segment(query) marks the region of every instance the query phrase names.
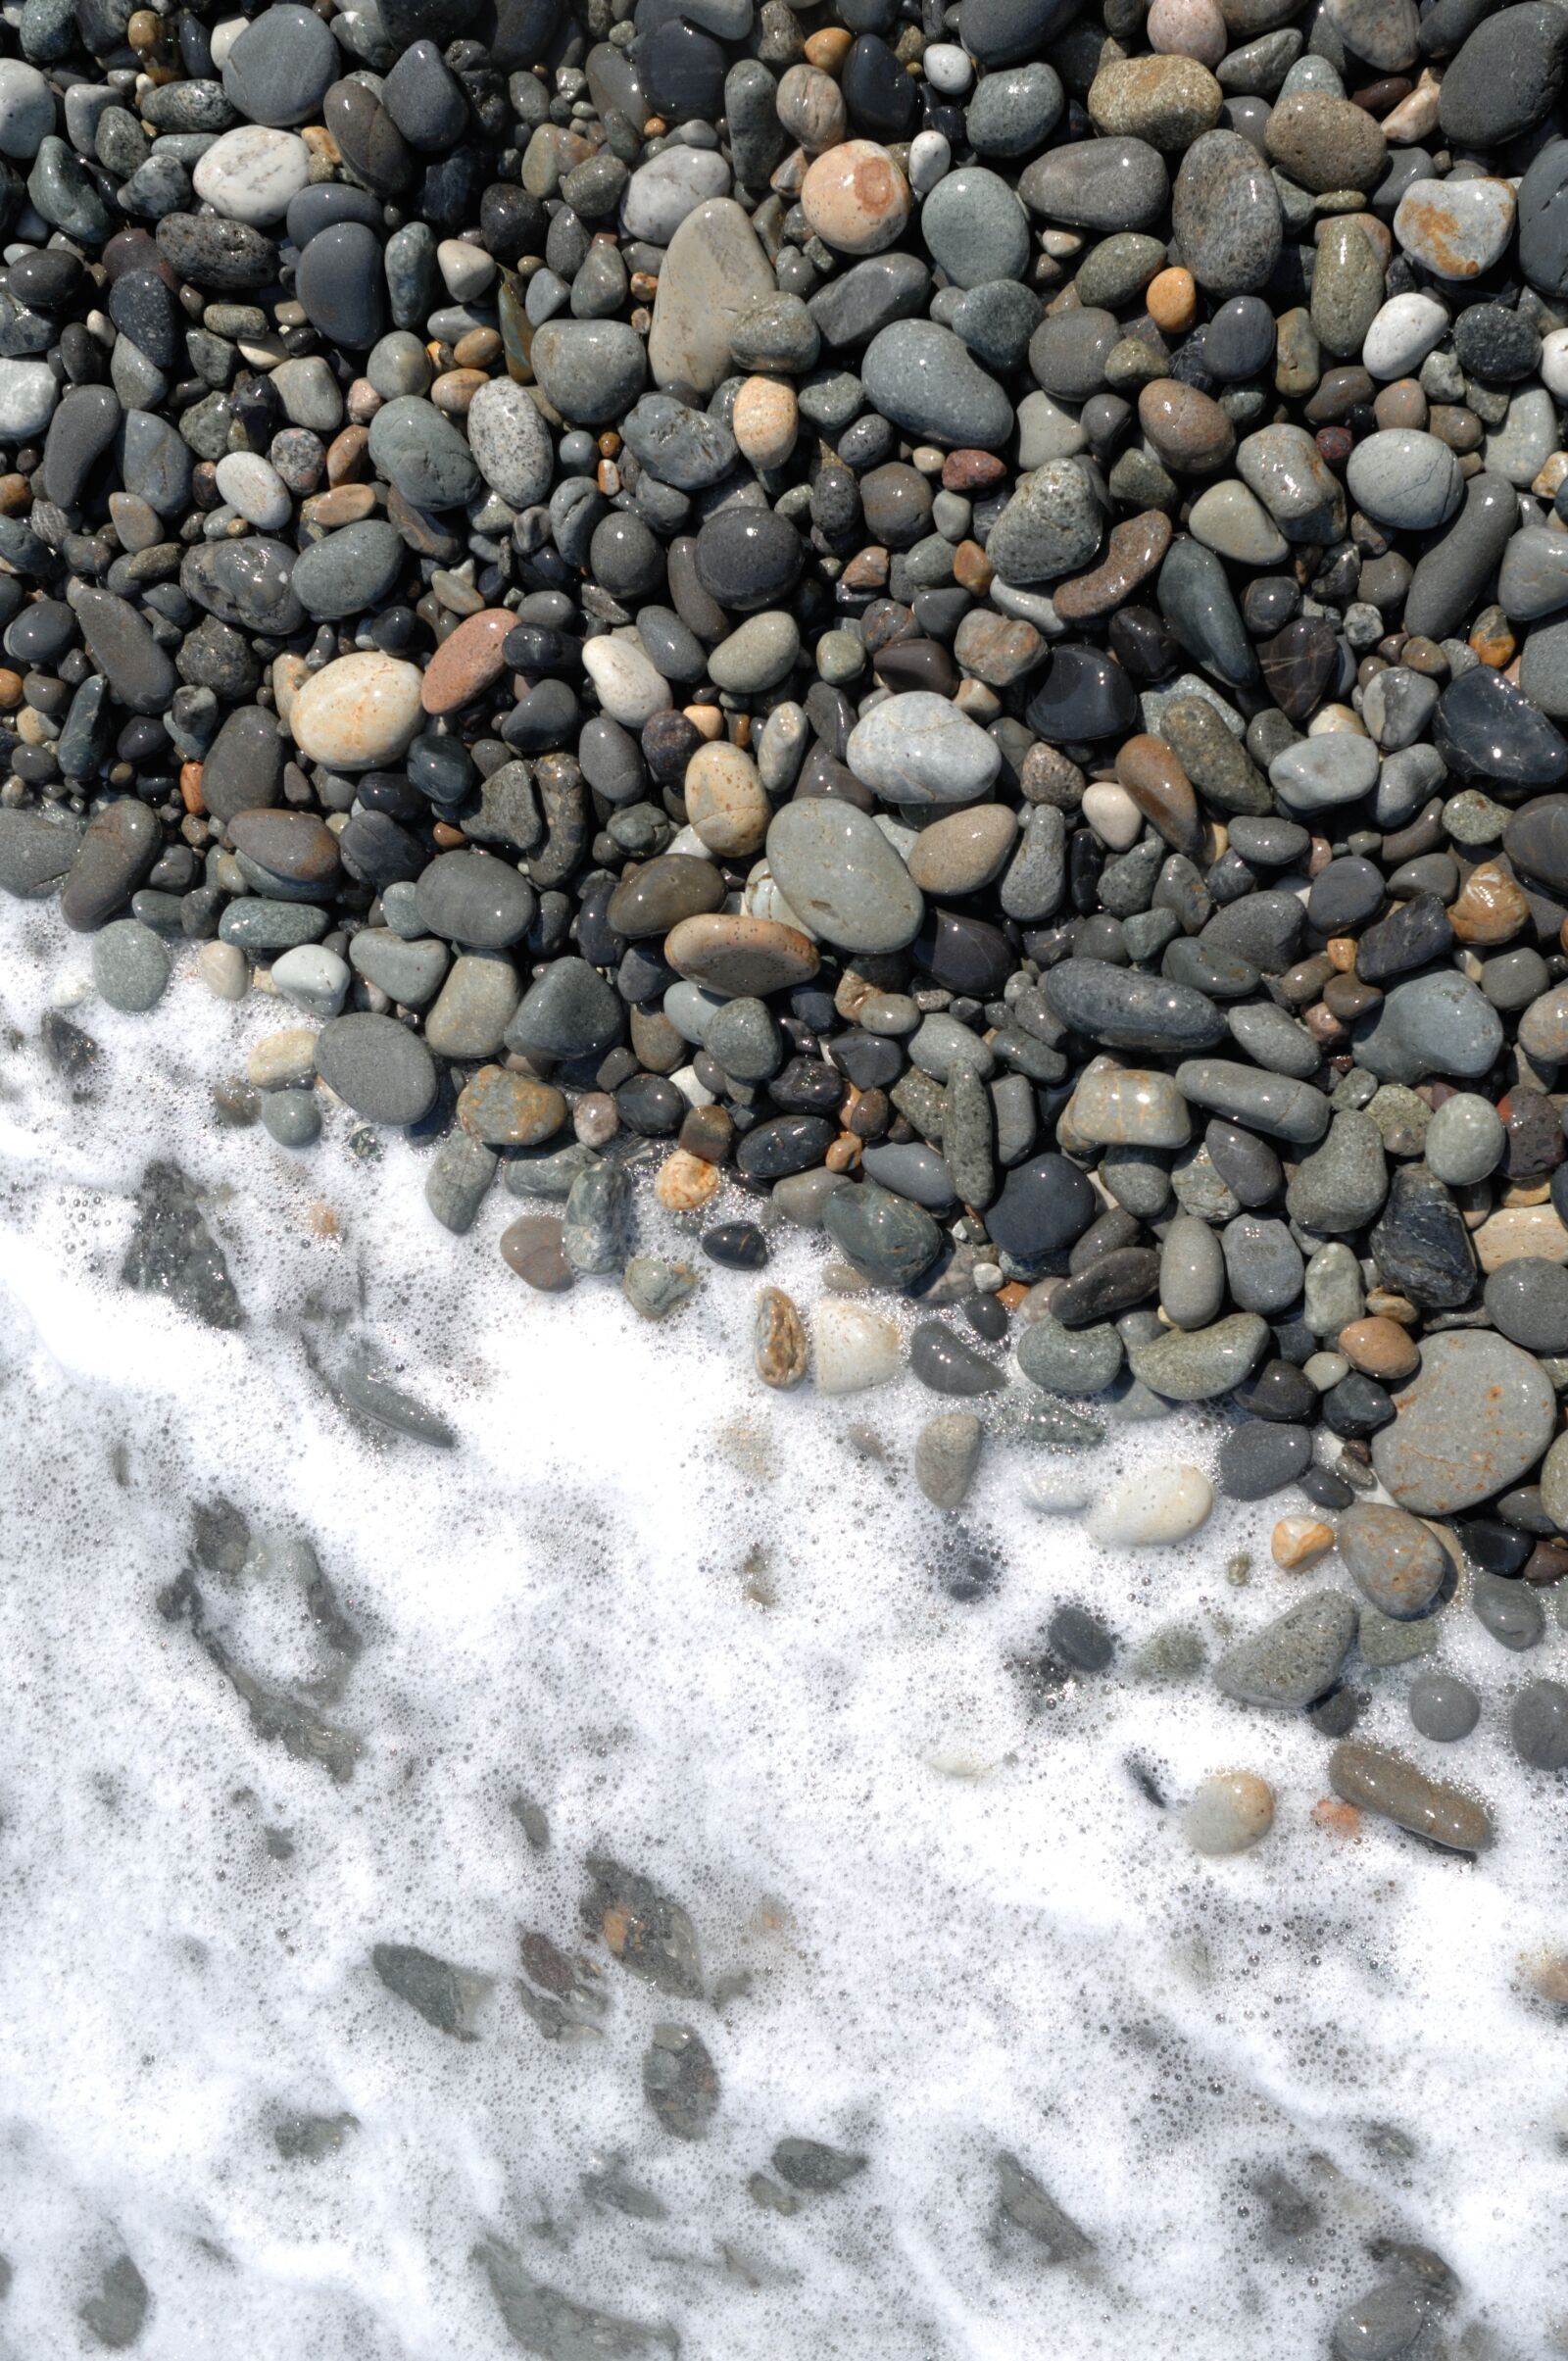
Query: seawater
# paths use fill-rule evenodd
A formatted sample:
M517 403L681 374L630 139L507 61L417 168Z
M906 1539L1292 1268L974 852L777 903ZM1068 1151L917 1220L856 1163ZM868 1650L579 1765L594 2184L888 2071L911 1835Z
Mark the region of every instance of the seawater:
M1193 1412L1113 1437L1087 1464L994 1441L961 1517L929 1509L908 1474L913 1434L939 1403L910 1381L842 1401L766 1394L750 1371L751 1281L718 1270L667 1328L645 1327L608 1281L540 1299L501 1263L497 1235L525 1205L497 1189L463 1241L425 1212L422 1151L396 1137L360 1162L340 1111L306 1156L217 1119L213 1093L290 1010L255 992L236 1009L209 999L184 959L159 1010L128 1018L90 997L86 950L42 907L0 910L0 1542L6 1744L0 1751L1 2353L24 2361L93 2350L76 2309L125 2253L149 2288L145 2361L484 2361L516 2351L479 2257L487 2247L570 2305L538 2333L561 2361L678 2349L690 2361L1285 2360L1325 2351L1336 2308L1382 2276L1382 2240L1435 2247L1462 2283L1431 2349L1484 2358L1567 2350L1565 2037L1520 1961L1568 1944L1561 1787L1512 1762L1502 1717L1519 1680L1564 1672L1564 1636L1516 1660L1461 1613L1442 1650L1487 1699L1476 1737L1440 1750L1408 1726L1405 1670L1366 1675L1362 1730L1487 1795L1500 1841L1473 1865L1369 1822L1351 1839L1317 1818L1328 1744L1308 1723L1231 1705L1205 1677L1153 1678L1150 1643L1177 1631L1208 1656L1300 1596L1267 1551L1278 1502L1225 1507L1185 1546L1110 1555L1028 1503L1029 1477L1068 1466L1094 1489L1172 1458L1212 1468L1217 1426ZM119 1283L144 1171L170 1159L198 1187L246 1314L223 1333ZM707 1996L676 1999L632 1977L580 1916L591 1853L643 1874L691 1915ZM167 1594L192 1571L224 1661L271 1693L306 1699L360 1748L346 1780L270 1741ZM1262 1772L1280 1797L1273 1834L1236 1861L1199 1860L1179 1825L1197 1781L1228 1766ZM695 2028L721 2085L707 2139L672 2140L642 2094L642 2059L656 2024ZM373 1974L379 1943L414 1943L485 1980L466 2041L435 2030ZM549 2041L517 2000L520 1939L538 1932L582 1961L603 2008L581 2039ZM357 1425L325 1381L357 1343L456 1435L449 1452ZM1022 1674L1054 1605L1090 1604L1117 1634L1111 1669L1042 1696ZM748 2191L788 2134L863 2153L858 2178L781 2217ZM1031 2172L1093 2246L1060 2264L996 2210L1000 2153ZM220 1500L274 1546L227 1574L196 1565L193 1517ZM100 1045L81 1096L47 1065L38 1026L57 1007ZM360 1644L346 1661L306 1608L298 1544L311 1545ZM811 1304L821 1242L782 1232L768 1275ZM276 2131L298 2117L352 2118L318 2157L284 2156ZM996 1589L963 1604L942 1583L967 1550L994 1560Z

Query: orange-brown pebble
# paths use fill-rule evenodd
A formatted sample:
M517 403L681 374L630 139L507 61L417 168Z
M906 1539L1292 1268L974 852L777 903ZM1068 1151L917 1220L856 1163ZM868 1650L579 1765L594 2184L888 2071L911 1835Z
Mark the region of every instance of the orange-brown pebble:
M656 1176L655 1193L661 1205L674 1212L695 1210L712 1198L720 1187L720 1173L715 1165L677 1148L665 1159Z
M181 763L178 780L180 796L188 814L204 814L206 810L202 789L202 764L198 762L186 762Z
M466 618L441 643L422 676L421 703L425 713L438 716L459 711L498 680L505 668L502 648L516 619L509 610L490 608Z
M20 705L24 694L24 683L22 675L10 668L0 669L0 710L11 711Z
M756 374L746 379L736 394L730 427L742 455L752 466L765 469L784 466L794 450L799 430L799 414L796 394L791 386L778 379Z
M17 513L30 505L31 493L28 477L15 471L0 474L0 513L9 515Z
M486 325L467 330L452 347L454 363L458 368L487 369L501 356L503 341L497 330Z
M1298 1514L1282 1517L1275 1525L1271 1539L1271 1553L1275 1563L1285 1570L1297 1571L1316 1561L1333 1548L1335 1536L1331 1527L1315 1518Z
M1497 668L1505 666L1512 661L1517 649L1516 638L1501 608L1494 604L1478 616L1469 636L1468 645L1482 664Z
M836 1172L845 1172L855 1168L859 1164L861 1154L861 1142L856 1135L846 1132L837 1136L825 1153L824 1163L827 1169Z
M1351 1321L1339 1331L1337 1345L1357 1370L1381 1381L1399 1381L1413 1374L1419 1363L1419 1350L1404 1328L1392 1318L1373 1315Z
M855 38L849 30L834 26L813 33L804 42L804 55L808 63L831 74L837 74L841 69Z
M754 1325L754 1367L764 1385L774 1390L789 1390L800 1383L808 1368L808 1353L806 1329L792 1299L778 1288L769 1286L759 1290Z
M432 836L438 848L444 851L458 849L467 842L464 830L448 821L437 821L432 824Z
M368 428L362 425L351 425L341 429L329 445L326 454L326 471L328 484L334 486L359 476L366 467L368 449Z
M318 526L324 531L363 520L374 512L377 497L374 487L365 484L344 484L328 491L311 496L301 505L301 521L308 526Z
M1325 954L1333 968L1344 975L1353 972L1357 945L1353 937L1336 937L1328 940L1325 946Z
M1555 2006L1568 2006L1568 1951L1541 1951L1526 1954L1521 1958L1520 1965L1525 1981L1540 1998Z
M722 737L724 716L720 709L710 705L691 705L683 709L684 717L689 720L705 739L711 741Z
M137 9L129 17L125 29L125 37L130 47L139 52L145 52L159 45L163 37L162 22L156 11L149 9Z
M1194 322L1197 308L1196 283L1191 273L1185 268L1173 267L1159 271L1149 284L1145 294L1146 307L1154 323L1164 332L1185 332Z
M847 589L858 591L870 591L884 587L889 577L890 558L887 550L877 545L870 545L856 554L846 565L841 579Z
M1173 750L1161 739L1141 732L1126 739L1115 760L1115 777L1144 817L1175 852L1194 857L1203 848L1206 828L1199 810L1194 789Z
M703 745L692 756L684 772L683 793L689 822L708 851L719 858L750 859L761 851L772 810L753 760L736 745L720 741Z
M1490 861L1479 864L1471 873L1447 913L1454 933L1461 942L1491 947L1510 940L1529 923L1529 907L1519 883L1496 862Z
M330 1239L339 1235L340 1225L338 1216L330 1205L320 1201L314 1201L306 1206L306 1225L311 1234L319 1239Z
M1323 1797L1313 1804L1310 1817L1315 1825L1329 1835L1348 1840L1358 1839L1361 1833L1361 1813L1356 1807L1334 1797Z
M995 570L981 546L973 540L965 539L957 545L954 557L954 576L958 585L975 596L982 596L990 589Z
M465 417L475 395L488 380L482 369L455 368L445 371L432 382L428 398L435 408L450 417Z

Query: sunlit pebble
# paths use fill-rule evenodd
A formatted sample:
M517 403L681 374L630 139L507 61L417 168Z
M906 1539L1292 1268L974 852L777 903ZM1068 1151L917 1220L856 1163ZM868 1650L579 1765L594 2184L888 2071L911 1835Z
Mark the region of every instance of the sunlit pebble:
M1285 1570L1297 1571L1314 1562L1334 1547L1335 1537L1331 1527L1317 1519L1302 1515L1286 1515L1275 1524L1271 1540L1271 1553L1276 1564Z

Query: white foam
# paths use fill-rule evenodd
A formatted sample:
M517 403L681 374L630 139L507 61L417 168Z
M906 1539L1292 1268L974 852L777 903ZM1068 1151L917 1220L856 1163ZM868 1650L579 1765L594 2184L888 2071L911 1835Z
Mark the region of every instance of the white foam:
M1443 1650L1489 1700L1473 1741L1428 1747L1407 1724L1402 1670L1376 1676L1363 1729L1489 1796L1500 1842L1473 1867L1372 1824L1352 1843L1314 1824L1327 1744L1306 1721L1245 1711L1200 1680L1158 1687L1132 1670L1154 1632L1185 1625L1213 1652L1326 1576L1274 1570L1266 1539L1279 1505L1228 1506L1179 1549L1108 1555L1024 1500L1029 1467L1092 1482L1174 1458L1212 1468L1216 1428L1193 1415L1119 1436L1085 1466L992 1443L968 1507L945 1519L913 1494L908 1452L933 1401L910 1381L838 1402L767 1395L749 1371L750 1282L718 1271L667 1331L645 1328L609 1282L540 1299L501 1264L495 1239L523 1205L497 1190L466 1241L438 1230L421 1204L422 1155L401 1139L357 1163L338 1115L306 1156L215 1121L210 1092L289 1010L212 1001L182 959L168 1002L147 1019L74 1008L103 1049L93 1097L76 1103L40 1055L37 1023L82 957L49 910L0 910L0 1254L6 1746L0 1762L1 1999L8 2035L0 2132L0 2248L14 2265L0 2350L23 2357L80 2350L74 2308L108 2259L128 2249L152 2290L148 2360L482 2361L514 2351L472 2249L499 2236L535 2277L581 2302L678 2332L686 2361L1013 2361L1030 2354L1278 2361L1324 2350L1335 2307L1378 2277L1367 2241L1396 2235L1441 2249L1497 2353L1538 2353L1568 2308L1560 2239L1560 2033L1519 1988L1519 1955L1568 1943L1560 1790L1508 1758L1500 1702L1517 1680L1562 1670L1563 1639L1516 1660L1460 1618ZM216 1497L312 1543L365 1647L321 1713L364 1745L346 1784L258 1737L232 1685L158 1598L189 1562L192 1503ZM149 1156L173 1156L203 1188L248 1319L221 1334L115 1282ZM746 1979L719 2007L639 1984L578 1923L590 1850L642 1871L691 1912L709 1981ZM214 1633L258 1678L310 1683L335 1662L301 1614L297 1573L198 1576ZM454 1453L368 1439L315 1376L362 1334L461 1438ZM440 2035L381 1986L368 1963L373 1943L412 1943L496 1980L467 2044ZM514 1998L523 1930L596 1961L608 2005L597 2039L547 2042ZM722 2080L709 2139L674 2141L642 2098L641 2053L662 2018L696 2026ZM1239 1860L1199 1861L1181 1840L1178 1807L1208 1771L1260 1770L1280 1795L1273 1835ZM1062 1599L1093 1604L1118 1634L1117 1666L1037 1709L1013 1667ZM1050 2269L1020 2233L993 2238L996 2151L1011 2150L1097 2243L1092 2265ZM865 2173L787 2219L757 2208L746 2186L786 2133L864 2150ZM283 2162L270 2133L288 2112L358 2119L336 2154ZM965 1534L1003 1568L994 1596L959 1605L935 1579ZM612 2160L669 2210L656 2223L594 2205L581 2181ZM1274 2168L1311 2200L1318 2227L1282 2238L1255 2183ZM770 1274L809 1304L820 1244L785 1232ZM533 1852L511 1806L521 1791L549 1812L550 1848ZM680 1234L644 1200L649 1240Z

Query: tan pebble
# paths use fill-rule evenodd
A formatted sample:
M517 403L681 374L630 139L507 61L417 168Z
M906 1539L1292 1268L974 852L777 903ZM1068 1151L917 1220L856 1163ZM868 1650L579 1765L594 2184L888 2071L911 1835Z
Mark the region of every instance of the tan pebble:
M707 705L691 705L683 709L683 715L709 741L719 739L723 735L724 717L720 708Z
M1196 317L1197 301L1196 281L1186 268L1172 267L1157 272L1145 292L1145 303L1151 317L1162 331L1183 332L1192 325Z
M798 403L793 388L779 380L760 375L747 378L737 393L731 419L731 429L742 455L756 467L783 467L795 448L799 426Z
M572 1123L574 1135L581 1144L594 1149L603 1148L619 1128L618 1112L613 1097L608 1092L595 1091L583 1094L576 1102L572 1109Z
M759 997L811 980L821 962L815 945L796 928L775 920L716 912L681 919L665 938L664 957L680 976L726 997Z
M886 150L872 141L855 138L827 151L810 165L802 183L801 200L809 227L835 250L855 255L874 255L897 241L909 218L909 186Z
M374 487L363 484L344 484L322 493L313 495L301 505L301 521L308 526L317 526L325 531L367 519L375 510L377 495Z
M831 26L809 35L804 43L804 52L807 62L834 74L841 70L853 44L854 35L843 26Z
M328 446L326 454L326 472L329 485L335 485L359 476L368 463L368 427L354 422L340 430Z
M246 1079L259 1089L307 1086L315 1083L317 1028L297 1025L268 1035L253 1045L247 1057Z
M368 378L361 377L352 382L345 398L345 413L351 424L368 426L382 405L381 397Z
M1159 456L1181 472L1199 474L1214 472L1226 465L1235 450L1235 428L1217 401L1195 387L1168 376L1146 383L1138 397L1138 416L1144 431Z
M439 375L431 386L428 398L434 407L450 417L465 417L475 395L489 381L484 371L476 369L452 369Z
M1334 1533L1330 1526L1313 1517L1298 1514L1282 1517L1275 1525L1271 1539L1271 1553L1275 1563L1285 1570L1296 1571L1313 1563L1334 1547Z
M340 1232L339 1218L332 1206L321 1201L313 1201L306 1207L306 1225L311 1234L321 1239L336 1238Z
M1462 943L1492 946L1510 941L1529 922L1529 908L1524 894L1514 878L1494 861L1486 861L1474 868L1447 913L1455 935Z
M1376 1379L1399 1381L1413 1374L1420 1361L1419 1350L1404 1328L1392 1318L1371 1316L1348 1323L1339 1333L1337 1345L1357 1370Z
M198 762L186 762L181 763L179 774L179 792L187 814L196 815L204 814L206 810L202 789L202 764Z
M237 1002L245 997L249 979L248 965L243 952L238 946L215 939L203 944L196 955L196 972L201 982L213 996L228 1002Z
M1568 1951L1542 1950L1522 1955L1520 1964L1525 1980L1538 1996L1555 2006L1568 2006Z
M809 63L790 67L779 80L775 102L778 121L790 137L813 157L844 142L848 122L847 105L836 81L826 71Z
M789 1296L776 1287L765 1287L759 1291L754 1328L754 1366L763 1384L775 1390L790 1390L801 1382L807 1371L808 1357L806 1331L798 1311Z
M677 1148L664 1160L655 1180L655 1193L660 1203L672 1212L694 1211L712 1198L720 1186L720 1175L715 1165Z
M271 666L270 677L274 707L285 727L289 725L295 700L301 688L313 677L303 657L286 653L276 658Z
M1322 1797L1313 1804L1310 1816L1315 1826L1330 1835L1346 1840L1358 1839L1361 1833L1361 1813L1356 1807L1334 1797Z
M772 810L752 758L738 748L721 740L700 747L688 763L682 784L688 819L706 849L718 857L745 858L762 849Z
M1550 1203L1525 1208L1507 1208L1491 1214L1475 1231L1473 1242L1483 1271L1490 1273L1507 1262L1524 1257L1542 1258L1558 1264L1568 1262L1568 1232Z

